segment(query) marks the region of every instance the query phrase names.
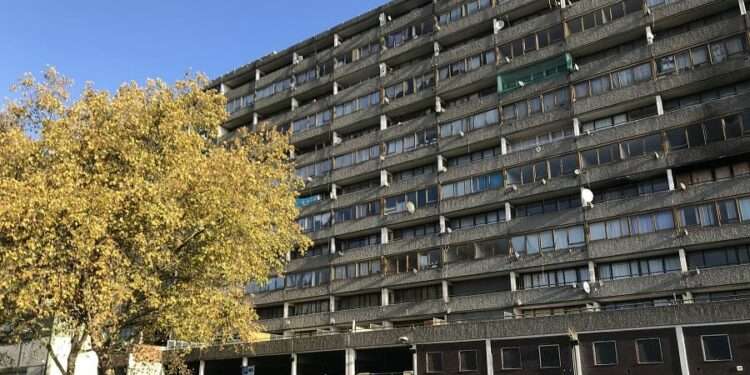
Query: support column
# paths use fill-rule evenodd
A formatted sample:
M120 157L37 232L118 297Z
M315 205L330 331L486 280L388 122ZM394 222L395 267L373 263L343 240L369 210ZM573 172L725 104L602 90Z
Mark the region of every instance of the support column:
M505 202L504 206L505 220L506 222L510 222L512 219L512 208L510 203L509 202Z
M334 237L331 237L329 241L329 253L331 254L335 254L336 252L336 241Z
M283 306L283 318L288 318L289 316L289 303L287 302L285 302Z
M445 303L448 303L449 301L449 288L448 281L446 280L442 280L441 284L442 288L442 298Z
M242 360L242 365L243 367L247 367L249 363L249 361L248 357L243 357Z
M686 293L683 293L682 298L684 304L690 304L694 303L694 300L692 292L688 291L684 292Z
M336 184L332 184L331 186L329 195L331 200L337 200L337 191L338 187Z
M494 365L491 344L491 340L486 338L485 343L486 362L487 374L492 375L494 374Z
M510 285L510 290L513 292L517 291L517 276L516 272L511 271L509 275Z
M574 136L577 137L581 135L580 120L577 118L573 118L573 128Z
M333 296L329 296L329 310L330 312L334 312L336 311L335 306L335 297Z
M292 353L291 356L291 375L297 375L297 355L296 353Z
M589 261L588 264L589 278L589 282L594 283L592 282L596 282L596 274L595 269L596 271L595 265L593 261Z
M683 273L687 273L689 271L687 262L686 253L684 248L680 248L678 251L680 264L681 270Z
M390 183L389 182L389 175L387 170L381 170L380 173L380 186L383 187L388 187Z
M445 216L440 215L442 216L439 216L439 229L441 234L447 233L448 226L447 225L447 221L445 217Z
M355 369L356 359L356 353L355 349L350 348L346 348L348 349L345 349L345 374L348 375L356 375Z
M205 373L205 360L200 360L199 363L198 375L204 375Z
M505 137L501 137L500 141L501 145L501 155L505 155L508 154L508 143L506 138Z
M446 158L441 155L438 155L437 158L437 169L438 173L444 173L448 171L446 164Z
M683 330L683 326L676 326L675 329L678 352L681 371L681 375L690 375L690 370L688 364L688 357L685 343L685 339Z
M382 131L387 129L388 127L388 119L386 115L381 115L380 118L380 130Z
M657 111L657 115L662 116L664 113L663 101L661 95L656 95L655 99L656 103Z
M381 288L381 306L388 306L389 304L389 292L387 288Z
M573 359L573 371L575 375L583 375L582 362L581 357L580 346L578 342L576 340L572 347Z
M414 375L418 375L418 362L417 349L416 345L412 345L411 347L412 357L413 373Z
M675 183L672 169L671 168L666 170L668 185L669 191L674 191L676 187Z
M746 5L744 0L738 0L740 12L741 15L746 15L747 13Z
M389 243L389 236L390 232L388 228L386 227L382 227L381 230L381 244L385 244Z

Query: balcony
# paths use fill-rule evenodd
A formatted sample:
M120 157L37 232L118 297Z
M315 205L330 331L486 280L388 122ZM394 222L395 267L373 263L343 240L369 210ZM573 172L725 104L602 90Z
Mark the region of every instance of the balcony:
M589 245L589 253L592 259L626 256L666 250L670 249L675 251L680 248L705 245L725 241L733 241L746 239L749 228L747 224L732 224L719 226L696 228L690 227L686 236L679 230L670 230L635 236L609 240L592 241Z
M475 40L470 41L440 52L436 59L435 63L440 67L447 65L471 56L479 54L485 51L494 49L494 39L493 35L488 35L488 36Z
M437 87L438 95L442 95L441 96L467 86L471 86L481 81L495 78L496 66L493 64L482 66L478 69L466 73L459 76L456 76L444 81L439 81Z

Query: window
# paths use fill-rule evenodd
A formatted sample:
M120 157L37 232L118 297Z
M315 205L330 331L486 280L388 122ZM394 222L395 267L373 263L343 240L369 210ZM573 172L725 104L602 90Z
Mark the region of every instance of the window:
M537 96L511 104L502 106L502 115L504 120L523 119L533 114L552 111L561 108L567 108L570 102L569 87L565 87L542 94L541 96Z
M295 316L313 314L321 313L329 311L330 304L330 300L323 300L319 301L316 301L297 303L289 305L289 316Z
M576 98L581 99L590 96L600 95L613 89L625 88L637 83L650 80L652 78L651 63L645 63L639 65L604 75L585 81L577 83L574 87Z
M593 342L594 362L595 366L606 366L617 365L618 361L617 349L615 341L606 341L602 342Z
M672 211L668 210L653 213L637 215L624 218L617 218L602 222L592 223L590 226L590 241L605 239L613 239L635 235L651 233L658 231L674 229L674 220Z
M398 138L391 140L386 143L386 152L388 155L392 155L411 151L421 147L435 143L437 140L437 130L434 128L429 128L424 130Z
M517 236L511 238L511 245L514 252L521 255L530 255L557 250L580 247L585 245L583 226L575 226L566 228Z
M336 299L336 310L340 311L344 310L348 310L361 308L376 307L381 305L380 299L381 295L380 293L370 293L372 294L357 295L341 297Z
M733 359L732 354L729 336L727 335L705 335L701 337L703 356L705 362L730 361Z
M337 118L343 116L380 104L380 93L377 91L373 92L373 93L359 97L344 103L339 104L334 107L334 113Z
M441 372L443 371L443 354L439 352L427 352L426 355L426 370L428 373Z
M521 282L520 289L529 289L538 288L557 287L569 285L575 285L590 280L588 266L583 267L546 271L533 273L523 274L520 280Z
M497 108L464 118L445 123L440 125L440 137L447 137L457 135L463 132L468 132L499 123L499 116Z
M429 73L424 75L412 78L398 83L385 88L385 97L391 100L397 99L406 96L422 91L433 86L434 86L434 74Z
M408 201L414 204L415 208L422 208L437 202L437 186L432 186L432 187L395 196L387 197L385 200L385 206L384 215L393 214L406 211Z
M520 348L501 348L501 356L502 368L503 370L518 369L522 369L522 365L521 354Z
M451 230L460 230L472 228L483 225L499 223L505 221L505 213L504 208L503 208L455 218L451 218L449 222L449 226Z
M442 199L447 199L481 192L494 189L500 189L503 185L503 180L500 172L496 172L488 175L479 176L464 180L447 184L441 187Z
M750 263L750 248L746 245L740 245L729 247L695 251L687 253L687 262L690 269L702 268L721 267L742 264L746 264Z
M513 41L500 47L501 57L511 59L515 57L523 56L523 55L562 41L563 37L563 28L562 24L559 24L547 29L534 33Z
M540 368L561 368L560 352L559 345L542 345L538 347L539 351L540 361Z
M493 49L466 58L438 68L438 75L440 80L446 80L475 70L485 65L494 65L496 61L495 52Z
M560 128L544 132L518 139L510 139L510 143L508 145L508 152L515 152L533 148L547 144L554 143L573 136L573 131L572 127L565 126Z
M429 286L417 287L413 288L392 290L390 300L394 301L394 304L418 302L429 300L433 300L442 298L442 289L441 285L431 285Z
M576 33L595 28L621 18L642 8L642 1L638 0L627 0L595 11L577 18L568 21L568 25L571 33Z
M463 372L474 371L479 371L478 365L477 352L478 351L472 350L470 351L459 351L459 371Z
M659 338L646 338L642 339L636 339L635 345L636 345L637 362L640 364L650 364L663 363L661 343Z
M599 264L598 269L599 278L602 280L610 280L661 274L679 271L681 270L679 256L678 255L668 256L617 262L603 264Z
M705 204L703 205L684 207L679 209L682 225L686 227L697 226L712 226L717 225L717 221L715 208L713 204Z

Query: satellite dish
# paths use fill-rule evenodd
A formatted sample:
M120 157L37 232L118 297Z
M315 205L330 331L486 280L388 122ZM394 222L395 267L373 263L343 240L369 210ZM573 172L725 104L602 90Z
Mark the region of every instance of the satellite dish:
M586 188L582 188L581 191L581 196L582 200L585 204L589 204L593 202L594 198L594 194L591 190Z
M406 203L406 207L407 211L411 214L415 214L414 213L416 209L415 204L412 202L410 201Z
M505 22L502 20L497 20L496 22L496 26L498 30L502 30L505 26Z
M586 282L583 283L583 289L586 294L590 294L591 292L591 288L590 283L586 281Z

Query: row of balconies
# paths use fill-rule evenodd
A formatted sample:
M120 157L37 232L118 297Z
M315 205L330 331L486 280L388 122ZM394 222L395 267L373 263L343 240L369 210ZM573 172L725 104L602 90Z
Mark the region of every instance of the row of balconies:
M570 35L564 46L549 47L537 52L515 59L513 64L499 66L497 69L501 71L533 63L566 51L574 52L581 46L589 46L593 43L601 44L601 48L621 42L616 40L606 45L607 41L601 35L627 35L635 30L643 37L648 18L638 13L634 13L591 31ZM458 47L434 58L432 64L436 65L453 61L457 58L480 52L485 49L523 36L532 31L559 22L568 17L556 10L508 29L496 35L483 38L478 42L470 42L465 46ZM728 4L720 5L713 4L708 0L681 1L679 6L659 7L654 10L654 23L680 14L681 19L690 19L699 17L698 11L705 11L707 7L728 7ZM377 56L373 56L342 66L340 73L334 72L333 77L344 77L365 67L377 63ZM488 21L490 16L496 16L500 13L490 15L487 11L502 12L507 3L495 8L486 10L460 20L459 22L479 22ZM277 79L303 69L295 69L288 67L274 72L258 81L259 88L264 83L271 83ZM256 104L256 108L262 108L267 105L271 106L289 99L293 94L289 91L263 100ZM304 93L307 88L311 89L327 82L336 80L329 75L320 82L311 82L297 88L296 93ZM449 92L459 85L458 80L452 80L442 89L438 88L438 94ZM471 72L461 81L468 82L471 78L483 76L478 72ZM244 95L249 88L243 86L239 93L230 92L230 97ZM583 8L584 2L579 2L577 6L564 11L568 12ZM440 41L440 30L431 39ZM430 44L428 38L421 38L422 44ZM414 43L406 43L404 47L398 47L393 50L403 49ZM413 13L420 16L425 8ZM682 40L693 41L691 37L683 37ZM245 116L247 111L242 111L237 116ZM305 69L312 63L305 60ZM396 72L399 78L406 73ZM430 63L416 65L429 67ZM402 17L406 21L411 21L410 17ZM272 118L273 121L278 121L282 118ZM380 61L388 61L386 57ZM383 53L393 53L389 50ZM233 118L229 123L235 123ZM658 47L653 50L659 52ZM487 71L494 70L487 67Z
M340 324L349 326L351 321L364 322L386 321L411 316L442 316L446 314L485 310L511 310L533 305L548 306L592 303L594 301L601 303L611 299L620 300L637 295L641 297L651 296L655 297L706 289L730 286L736 288L747 287L750 283L750 266L742 265L722 268L704 269L700 273L690 272L675 272L658 275L628 278L594 283L596 287L588 295L579 287L568 286L519 290L454 297L443 299L323 313L265 320L260 322L268 331L277 331L326 326Z
M359 278L333 281L328 285L297 289L287 289L255 295L255 304L263 305L321 297L331 294L337 295L359 293L368 290L376 291L382 288L396 288L411 285L448 280L505 274L512 272L530 272L545 269L584 264L588 261L597 262L618 260L636 255L648 256L676 251L680 248L700 248L710 244L746 240L748 224L726 224L714 227L691 228L687 234L681 229L677 229L609 240L590 241L584 250L559 250L551 253L525 256L518 258L510 256L496 256L478 259L445 263L441 269L420 271L416 273L382 274ZM342 258L331 261L333 265L390 256L449 244L459 244L504 237L508 238L508 230L512 223L500 223L444 235L439 235L369 247L346 252ZM559 227L577 223L577 214L573 213L562 218ZM746 192L749 184L745 181L745 189L735 189ZM536 217L537 222L544 222L541 217ZM526 228L538 231L543 228Z
M642 83L623 89L611 91L599 96L589 97L575 102L570 111L560 110L530 117L524 120L510 122L497 129L492 127L468 134L463 138L455 137L439 140L440 152L447 153L473 145L476 140L486 140L527 131L546 123L558 122L563 123L572 114L581 118L591 118L606 111L614 111L612 103L643 103L646 98L691 90L696 91L716 85L744 79L750 76L750 66L746 59L734 59L724 63L691 71L681 74ZM366 174L373 171L367 168L348 168L344 174L334 172L332 177L319 178L307 186L313 191L334 182L355 178L361 170ZM392 137L389 133L375 132L357 139L355 146L380 143ZM399 164L400 160L413 162L415 153L404 154L384 160L379 167L388 167ZM368 117L373 121L379 121L377 110L370 109L353 121ZM524 88L511 94L507 102L512 102L528 96ZM565 79L550 81L544 84L545 88L552 89L568 84ZM433 126L432 117L428 117L419 122L426 127ZM488 109L496 106L491 103L482 103L477 109ZM357 148L353 146L340 146L344 149L336 154L345 153ZM311 156L302 160L311 161ZM443 120L442 114L438 120ZM452 119L452 115L446 119Z
M327 200L301 209L302 216L323 212L357 203L411 191L419 187L459 180L528 163L534 160L543 160L559 155L581 151L646 134L695 123L707 118L744 109L750 101L750 94L743 94L699 106L695 106L638 121L589 135L567 139L535 149L519 151L457 168L449 167L445 173L406 181L398 181L387 187L344 195L335 201ZM603 167L594 167L586 170L586 183L604 182L623 173L628 175L653 173L672 167L707 158L730 155L734 150L741 153L745 140L728 141L722 148L706 147L698 149L671 151L665 153L666 158L654 160L648 157L623 161ZM503 126L495 126L468 133L466 143L450 145L443 150L442 142L410 152L387 158L383 161L373 160L349 168L333 171L333 181L351 179L357 176L369 174L377 176L379 170L386 169L403 162L421 159L437 163L437 155L448 153L457 149L465 149L481 140L492 139L499 140L503 135ZM561 189L574 190L582 182L570 177L564 177L545 184L520 185L515 192L500 191L486 194L488 198L471 203L465 198L442 202L440 213L456 212L491 202L525 199L538 195L547 195ZM345 223L339 224L336 233L345 234L364 230L368 225ZM458 142L464 141L459 137L452 137L451 141ZM471 146L474 150L482 148Z

